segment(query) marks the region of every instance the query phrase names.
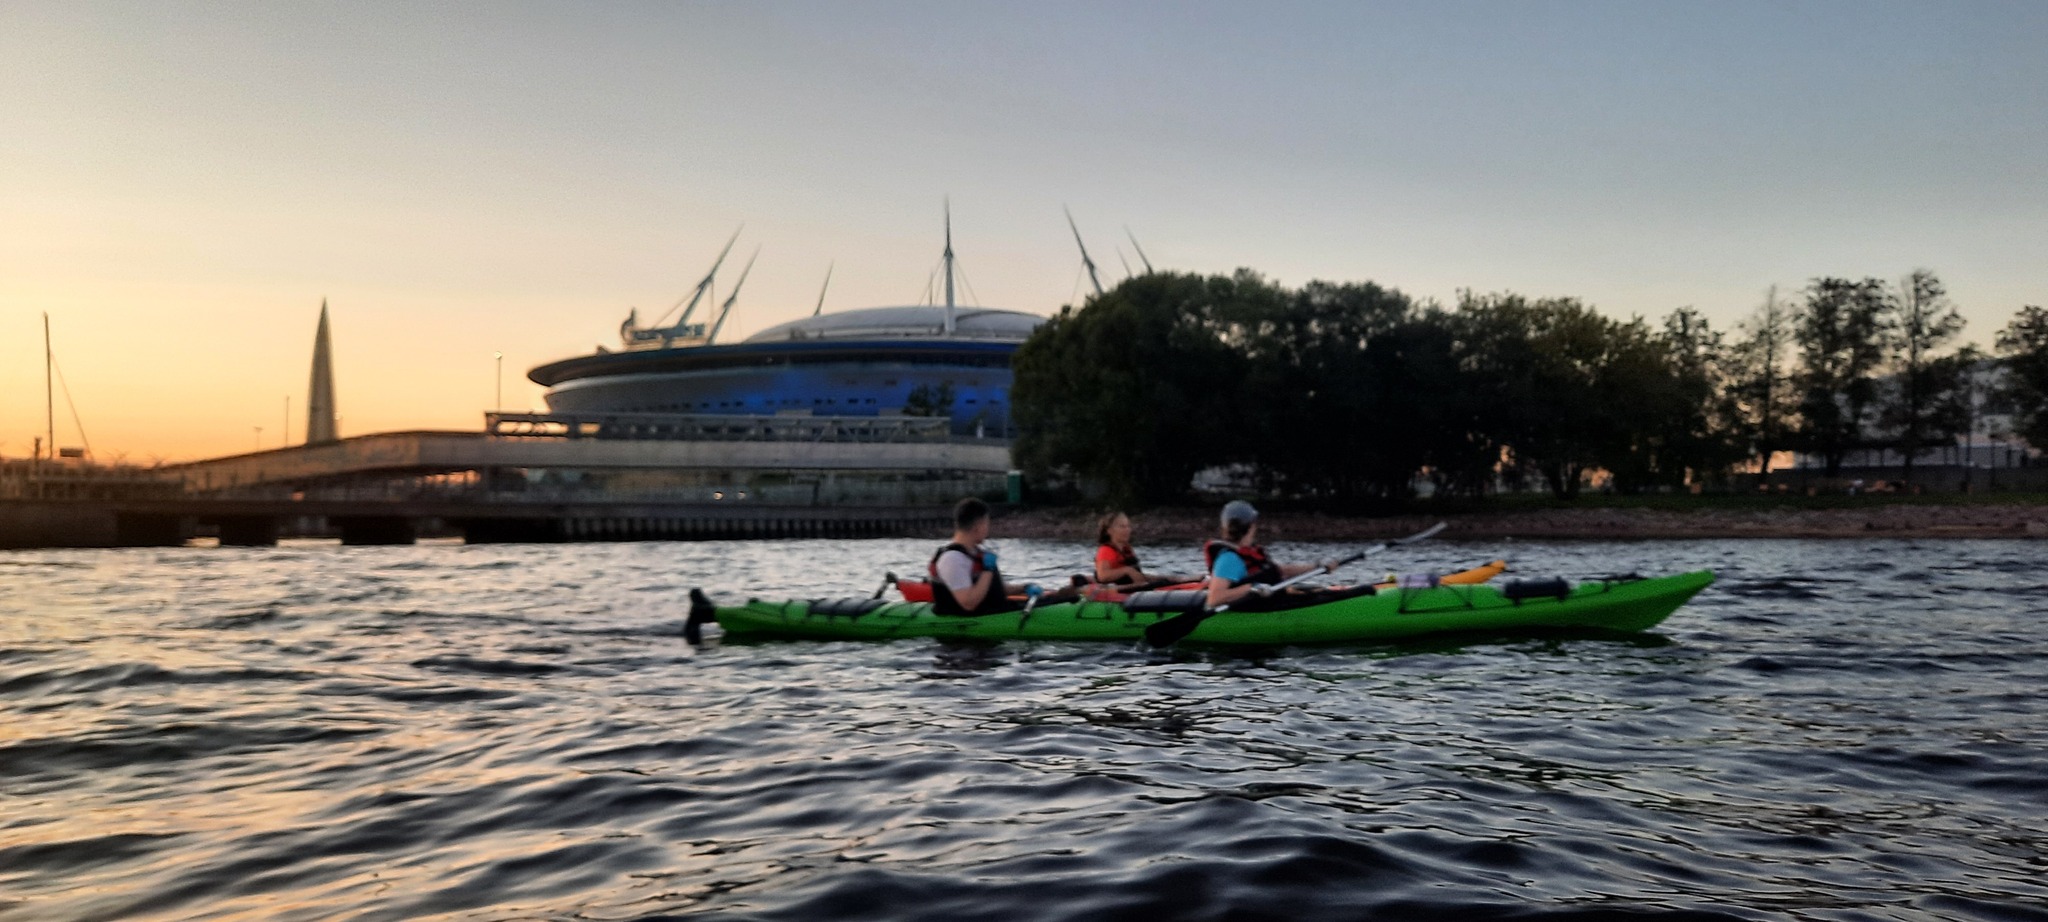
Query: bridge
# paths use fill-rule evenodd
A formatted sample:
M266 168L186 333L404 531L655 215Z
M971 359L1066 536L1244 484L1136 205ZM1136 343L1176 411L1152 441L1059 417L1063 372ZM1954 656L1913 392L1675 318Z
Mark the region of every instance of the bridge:
M93 471L40 462L0 489L0 546L119 546L177 544L196 533L217 534L224 545L263 545L296 533L336 535L353 544L407 543L423 535L458 535L472 542L873 536L943 531L951 503L961 496L1006 491L1011 457L1008 441L953 436L944 417L717 416L489 414L483 432L423 431L381 433L134 471L122 489L99 486Z
M944 418L891 417L713 416L489 414L485 432L421 431L372 434L325 444L288 447L161 467L161 475L179 482L187 494L243 493L266 487L309 488L412 477L511 470L574 471L695 471L743 481L749 473L782 472L946 475L953 479L1001 478L1010 468L1010 443L1005 440L952 438Z

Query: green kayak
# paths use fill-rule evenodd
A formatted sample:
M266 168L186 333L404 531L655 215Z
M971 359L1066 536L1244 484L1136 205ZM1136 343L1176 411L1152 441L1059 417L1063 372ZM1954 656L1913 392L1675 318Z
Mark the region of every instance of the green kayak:
M1508 632L1538 629L1596 629L1639 632L1655 626L1714 580L1711 570L1654 578L1626 578L1567 584L1562 580L1515 582L1504 585L1452 585L1424 588L1312 593L1262 600L1269 610L1201 612L1199 592L1137 593L1124 602L1088 601L1047 604L1033 610L973 616L934 615L929 603L891 602L866 598L775 602L758 600L735 606L718 606L696 589L685 635L696 636L702 623L716 621L728 636L827 639L879 639L909 637L1136 641L1144 638L1147 627L1171 618L1194 619L1185 639L1199 643L1239 645L1310 644L1389 640L1447 632Z

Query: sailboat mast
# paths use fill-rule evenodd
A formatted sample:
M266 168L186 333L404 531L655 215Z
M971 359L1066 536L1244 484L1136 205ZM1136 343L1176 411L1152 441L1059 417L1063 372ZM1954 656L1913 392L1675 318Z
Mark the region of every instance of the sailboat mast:
M52 372L53 362L49 318L47 312L42 313L45 337L46 403L46 457L54 458L56 454L56 442L54 436L54 401Z
M945 247L943 253L945 276L945 303L946 309L944 327L945 334L949 336L955 332L954 252L951 244L950 225L950 203L948 198L945 205Z

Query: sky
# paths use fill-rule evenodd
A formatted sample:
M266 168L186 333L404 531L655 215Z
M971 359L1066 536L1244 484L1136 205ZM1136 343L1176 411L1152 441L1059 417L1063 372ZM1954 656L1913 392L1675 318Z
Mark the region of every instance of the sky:
M57 365L96 458L134 462L205 457L302 440L313 334L322 300L330 305L342 432L479 428L501 385L505 409L545 408L528 368L615 344L628 308L659 316L695 285L727 238L742 229L717 297L759 247L722 342L810 313L830 265L825 310L926 302L949 200L964 303L1050 314L1086 294L1064 207L1070 208L1108 285L1138 263L1125 228L1158 268L1207 273L1249 267L1285 283L1370 280L1449 305L1461 289L1578 297L1611 316L1656 318L1690 305L1723 328L1817 276L1896 278L1918 267L1937 271L1970 324L1965 337L1986 345L2021 306L2048 301L2048 5L2035 2L1205 2L117 3L0 0L0 456L25 457L45 425L42 317L49 314ZM58 443L81 444L60 390Z

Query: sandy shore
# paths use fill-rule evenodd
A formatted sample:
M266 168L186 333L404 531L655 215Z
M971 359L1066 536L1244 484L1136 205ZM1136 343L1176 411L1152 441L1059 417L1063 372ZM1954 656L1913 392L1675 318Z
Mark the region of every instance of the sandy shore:
M1469 513L1445 516L1348 517L1284 511L1268 515L1263 540L1354 540L1396 537L1418 531L1440 519L1450 522L1442 538L1659 539L1736 538L2048 538L2048 506L2010 505L1900 505L1847 509L1710 509L1686 510L1591 508ZM1007 536L1086 541L1094 539L1096 513L1072 509L1037 509L1003 513L996 522L997 533ZM1197 541L1215 532L1215 512L1195 509L1163 509L1133 515L1133 524L1142 542Z

